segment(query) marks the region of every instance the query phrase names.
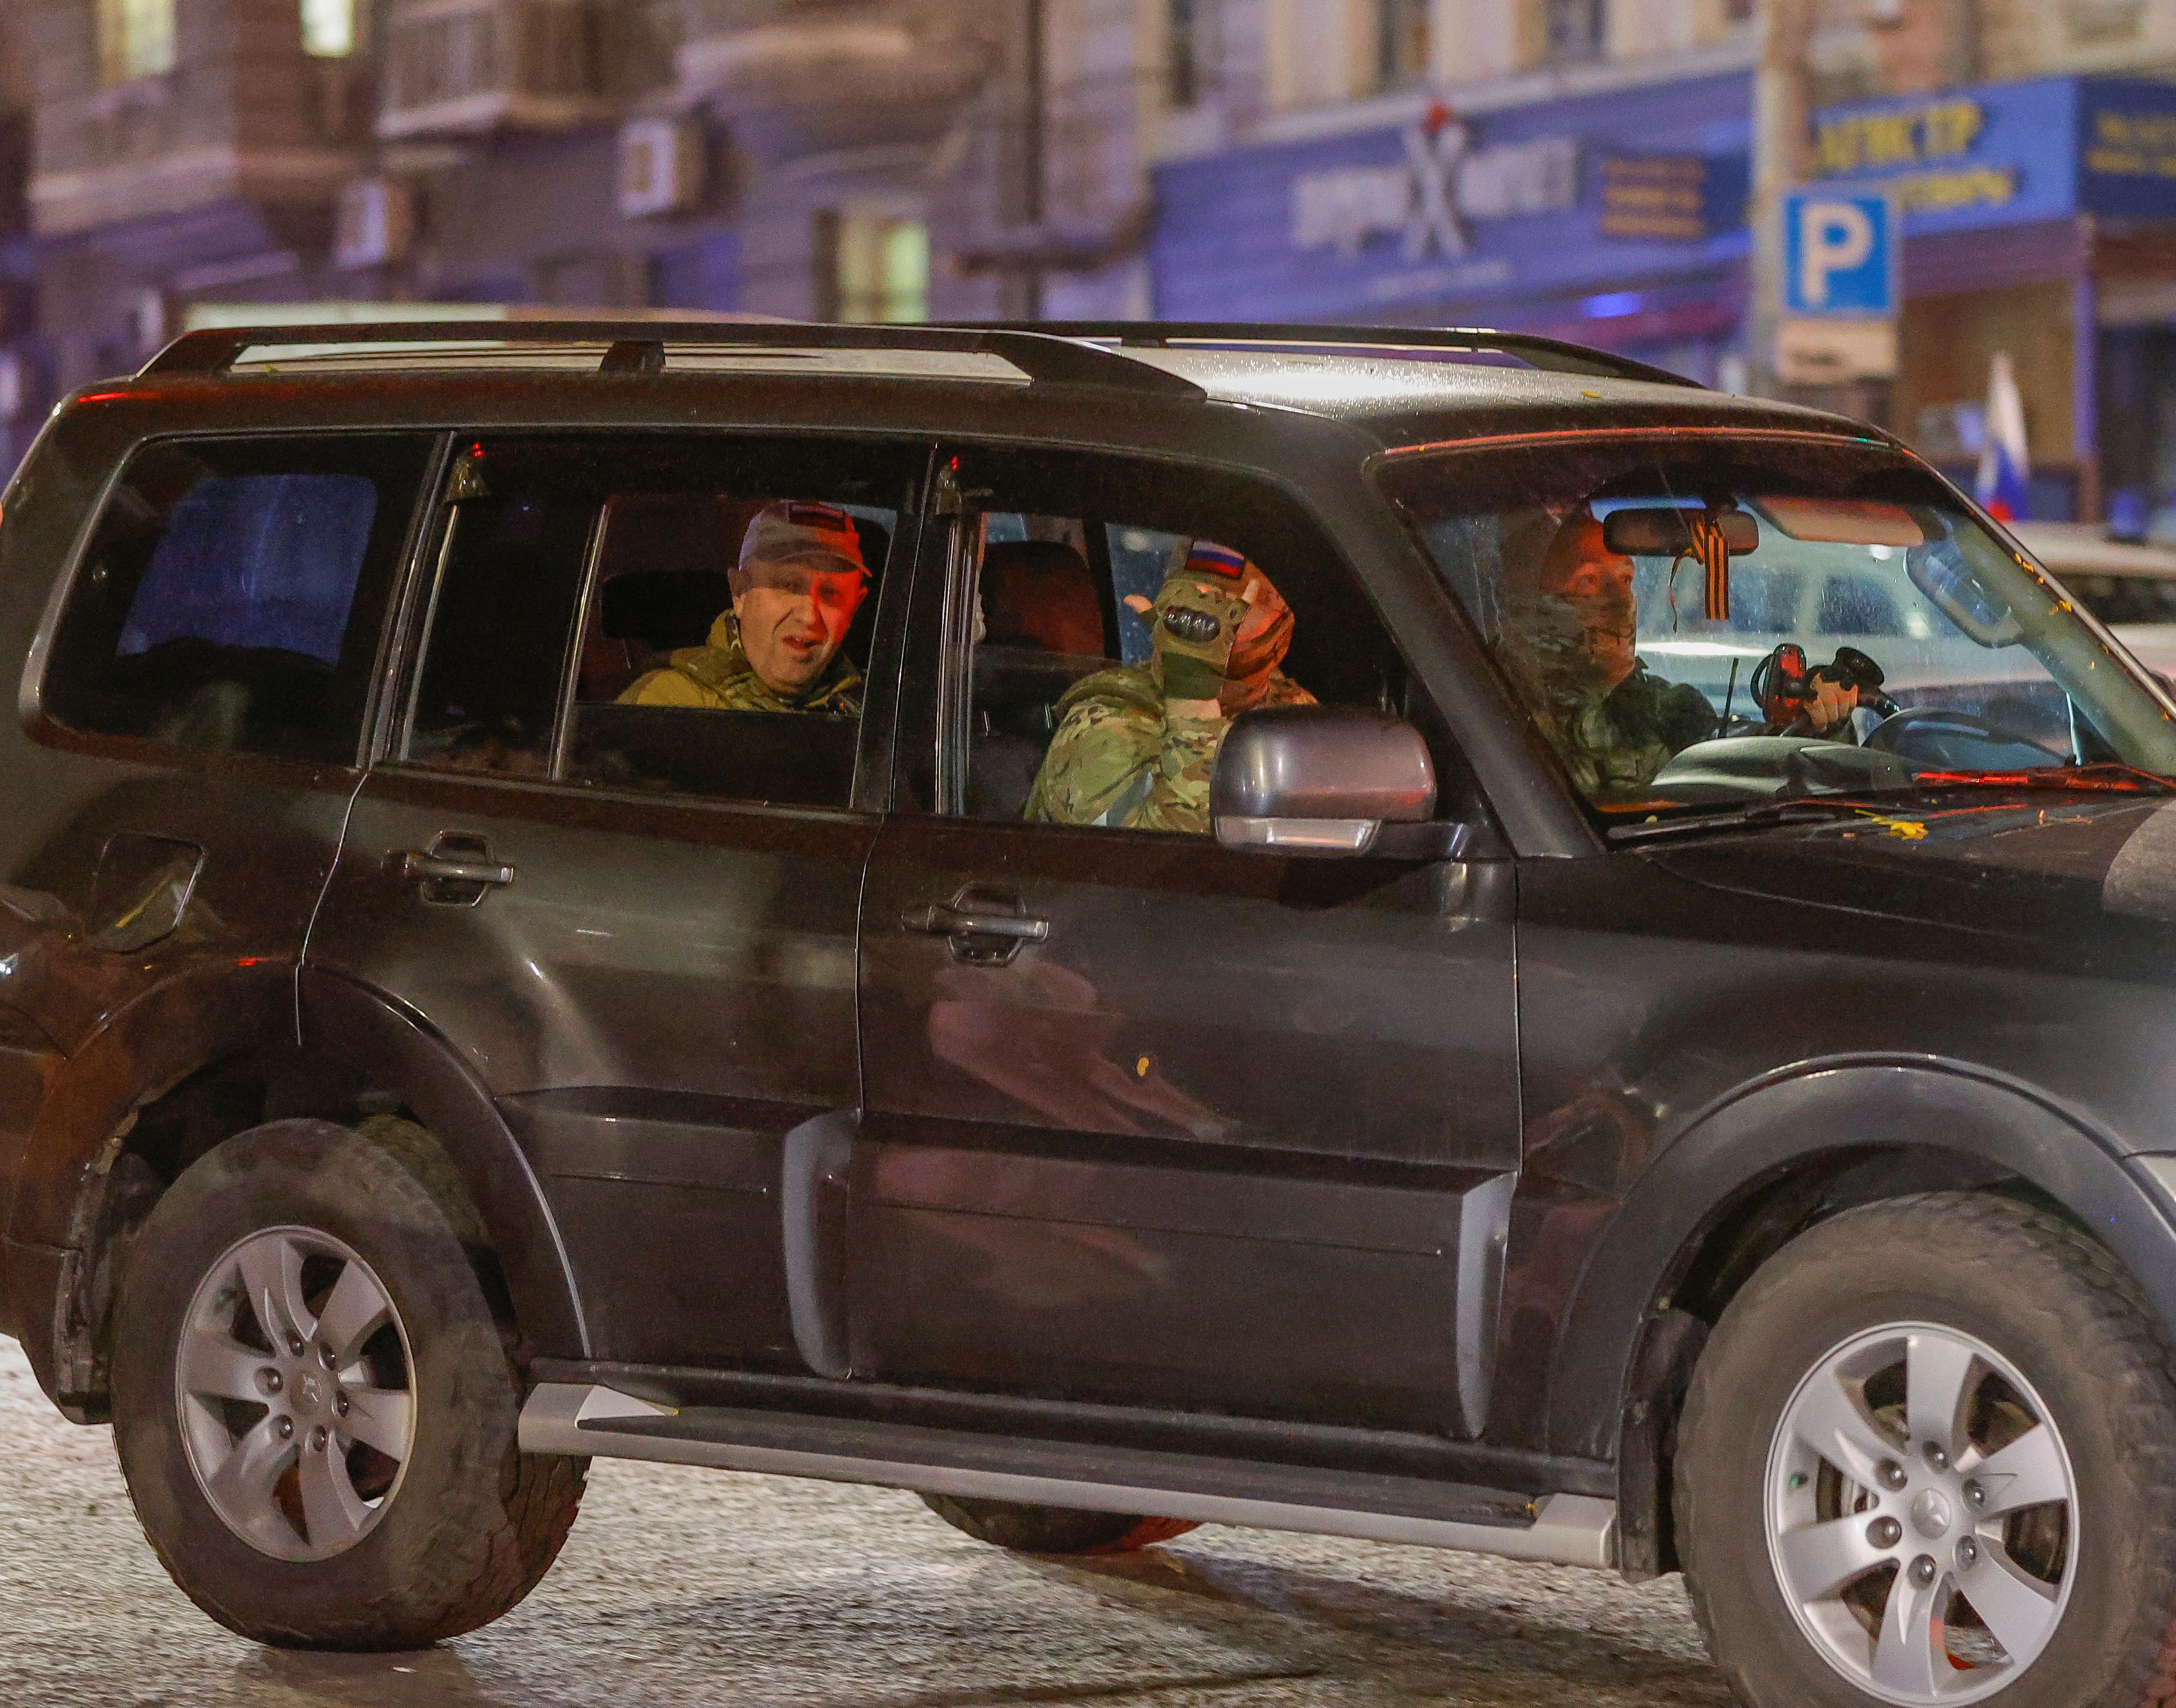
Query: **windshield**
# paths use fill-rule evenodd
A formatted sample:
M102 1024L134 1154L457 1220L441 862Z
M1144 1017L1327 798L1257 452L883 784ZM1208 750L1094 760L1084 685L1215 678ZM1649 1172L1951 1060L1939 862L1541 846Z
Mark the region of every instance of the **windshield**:
M2033 561L2011 550L1928 473L1892 451L1863 442L1792 436L1684 436L1467 451L1430 450L1384 459L1380 477L1584 795L1602 813L1653 815L1808 794L1901 790L2046 771L2052 784L2101 767L2176 773L2176 709L2130 664L2103 629Z

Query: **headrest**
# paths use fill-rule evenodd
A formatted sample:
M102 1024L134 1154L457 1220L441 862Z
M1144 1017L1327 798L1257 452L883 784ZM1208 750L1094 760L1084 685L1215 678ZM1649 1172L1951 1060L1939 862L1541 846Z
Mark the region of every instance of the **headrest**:
M607 580L602 587L600 615L601 632L610 640L640 640L659 652L704 644L714 620L732 603L729 577L721 570L656 570L629 572Z
M989 644L1032 648L1062 653L1099 658L1106 653L1103 609L1093 571L1078 550L1059 542L1027 541L992 544L984 548L981 588Z

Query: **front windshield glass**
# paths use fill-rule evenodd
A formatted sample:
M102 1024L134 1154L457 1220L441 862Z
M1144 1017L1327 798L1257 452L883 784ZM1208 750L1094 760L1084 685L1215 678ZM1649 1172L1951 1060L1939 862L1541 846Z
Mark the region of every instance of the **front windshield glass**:
M1384 461L1380 476L1583 794L1602 813L1652 815L1737 805L1777 796L1906 790L2044 772L2049 783L2115 767L2176 774L2176 710L2042 568L2013 552L1928 474L1895 453L1869 443L1792 436L1689 435L1399 454Z

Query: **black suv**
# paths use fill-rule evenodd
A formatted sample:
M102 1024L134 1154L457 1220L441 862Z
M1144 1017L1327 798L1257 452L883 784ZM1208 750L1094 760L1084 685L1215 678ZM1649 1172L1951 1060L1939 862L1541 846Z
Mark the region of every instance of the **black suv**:
M596 1454L900 1486L989 1542L1053 1553L1132 1548L1211 1521L1425 1543L1651 1575L1684 1567L1720 1667L1754 1705L2163 1702L2176 1554L2176 702L2014 543L1893 440L1843 420L1710 393L1593 351L1497 334L1168 326L899 329L563 323L204 333L60 409L3 499L0 649L26 661L0 751L0 1320L70 1418L111 1422L142 1523L168 1570L215 1619L273 1644L420 1646L504 1613L552 1561ZM1281 596L1271 703L1178 689L1176 643L1214 653L1225 569ZM749 600L803 597L764 553L816 540L862 577L781 686ZM1132 775L1180 804L1161 821L1119 809Z

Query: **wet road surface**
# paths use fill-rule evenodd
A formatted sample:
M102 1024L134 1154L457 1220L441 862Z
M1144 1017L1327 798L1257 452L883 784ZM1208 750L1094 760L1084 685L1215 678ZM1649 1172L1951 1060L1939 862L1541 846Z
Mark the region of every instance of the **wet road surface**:
M1707 1663L1677 1580L1630 1589L1602 1575L1515 1565L1425 1550L1211 1528L1128 1560L1069 1564L1006 1556L955 1533L907 1494L598 1461L574 1537L538 1591L498 1625L424 1654L363 1657L282 1655L236 1639L208 1622L165 1578L136 1526L112 1454L110 1431L68 1426L42 1398L14 1344L0 1339L0 1704L191 1708L640 1708L726 1704L740 1708L984 1708L1080 1702L1107 1708L1360 1708L1360 1705L1473 1705L1473 1708L1723 1708L1729 1698Z

